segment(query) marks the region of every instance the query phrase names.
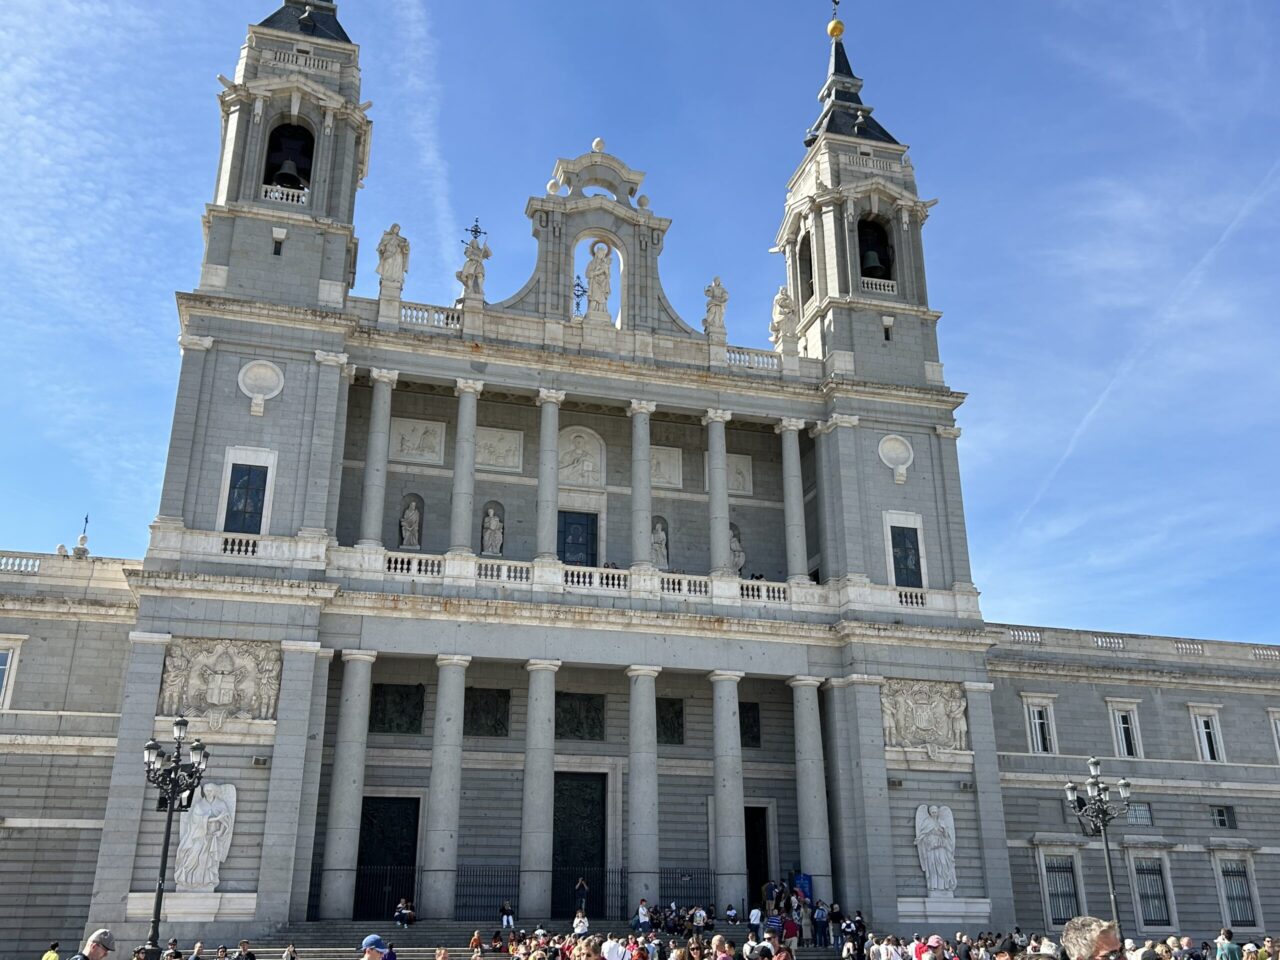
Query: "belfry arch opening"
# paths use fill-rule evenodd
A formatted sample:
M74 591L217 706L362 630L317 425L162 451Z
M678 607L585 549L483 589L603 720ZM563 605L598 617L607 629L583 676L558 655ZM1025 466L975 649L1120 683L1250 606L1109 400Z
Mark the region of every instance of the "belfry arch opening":
M797 255L798 259L800 308L806 307L813 297L815 290L814 270L811 235L806 233L800 241Z
M283 123L274 128L269 136L263 175L263 184L298 190L310 188L315 141L314 136L310 130L298 124Z
M860 276L867 279L895 280L894 263L894 250L885 227L879 221L863 218L858 221L857 234Z

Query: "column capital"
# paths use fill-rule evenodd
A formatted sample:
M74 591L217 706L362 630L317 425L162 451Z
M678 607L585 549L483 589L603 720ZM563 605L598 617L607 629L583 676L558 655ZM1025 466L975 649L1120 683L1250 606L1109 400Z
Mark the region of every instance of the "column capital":
M472 660L472 656L449 654L439 654L436 659L437 667L456 666L466 667Z
M662 668L658 666L640 665L634 665L627 668L625 673L629 678L644 677L654 678L660 673Z
M321 647L320 643L316 641L285 640L280 643L281 652L289 652L308 653L316 656L320 651Z
M566 395L566 391L541 388L540 387L536 401L536 405L541 406L545 403L559 405L564 402Z
M346 363L342 365L341 370L342 377L349 383L354 381L357 371L356 365L351 363Z
M393 387L398 383L399 371L386 369L374 368L370 368L370 375L373 380L387 383Z
M841 427L854 428L860 426L860 419L857 415L841 414L832 414L826 422L818 421L812 431L814 435L824 434Z
M708 675L708 679L713 683L722 682L732 682L736 684L745 677L745 672L737 671L718 670L712 672Z
M172 641L172 634L168 633L160 633L134 630L129 633L128 638L131 643L139 645L146 644L166 645Z
M958 439L961 435L961 428L957 426L939 425L935 425L935 433L940 437L950 439Z
M539 671L544 671L557 672L560 668L562 664L562 660L542 659L529 659L525 665L525 669L530 672Z
M472 393L479 395L482 391L485 383L481 380L457 378L455 382L455 394L460 396L466 393Z
M790 677L785 683L790 687L795 688L806 687L817 688L823 684L825 678L814 676L806 676L803 675Z
M705 416L700 420L703 425L713 422L727 423L732 417L732 412L727 410L719 409L708 409Z
M778 423L774 425L774 432L780 434L786 431L799 431L805 428L807 421L799 418L781 418Z
M343 650L341 656L343 661L360 661L372 663L376 660L377 655L376 651L370 651L355 649Z
M343 367L348 363L349 357L347 353L329 352L319 350L315 350L315 358L318 363L325 366L332 366Z
M214 338L206 336L200 336L184 333L177 338L181 351L185 352L186 350L207 351L213 346Z
M630 402L627 412L628 417L637 414L653 414L656 409L656 402L652 401L638 400L633 399Z
M992 692L994 689L994 684L991 682L966 681L962 685L967 692Z

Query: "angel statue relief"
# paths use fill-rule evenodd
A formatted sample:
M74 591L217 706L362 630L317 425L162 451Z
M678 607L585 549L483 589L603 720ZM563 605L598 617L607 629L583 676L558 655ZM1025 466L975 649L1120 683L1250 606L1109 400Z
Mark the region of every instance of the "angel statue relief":
M218 885L220 867L229 854L236 812L236 789L234 784L202 784L197 790L190 809L182 815L179 847L175 864L175 884L178 892L213 892Z
M953 897L957 886L955 867L955 824L952 810L946 805L922 804L917 807L915 819L916 830L915 843L921 868L926 877L928 897Z

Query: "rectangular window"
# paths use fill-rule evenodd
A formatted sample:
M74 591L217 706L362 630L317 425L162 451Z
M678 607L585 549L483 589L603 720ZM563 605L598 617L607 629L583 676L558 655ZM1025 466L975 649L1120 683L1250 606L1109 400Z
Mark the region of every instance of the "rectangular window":
M657 742L661 745L684 745L684 724L683 699L658 697L656 701L656 718Z
M1127 813L1127 821L1128 825L1139 826L1149 826L1153 825L1152 809L1150 803L1142 802L1130 802Z
M1227 829L1233 830L1237 829L1237 822L1235 812L1233 806L1214 806L1212 810L1213 821L1216 828Z
M1051 708L1048 704L1029 703L1027 707L1031 747L1033 753L1055 753L1053 724Z
M1112 712L1115 728L1117 755L1121 757L1135 758L1140 756L1138 744L1136 720L1135 712L1130 709L1116 709Z
M557 692L555 696L555 735L557 739L592 741L605 741L605 696L600 694Z
M464 736L490 737L501 738L509 736L510 728L510 691L505 689L490 689L468 687L464 692Z
M268 467L259 465L232 463L223 532L258 534L262 533L262 523L267 487Z
M1044 858L1046 893L1051 924L1056 926L1061 925L1080 914L1073 857L1068 855L1046 855Z
M894 585L899 587L924 588L919 542L919 532L916 528L895 525L890 527L894 577Z
M745 748L759 748L761 743L760 704L755 702L740 702L739 710L741 746Z
M1159 858L1135 858L1134 866L1138 900L1144 927L1167 927L1171 925L1170 914L1162 862Z
M1250 928L1256 926L1256 921L1253 898L1246 861L1238 859L1222 859L1220 865L1224 895L1230 924L1235 927Z
M1206 710L1193 710L1193 717L1195 725L1200 760L1207 762L1223 762L1223 756L1218 726L1218 718L1217 713Z
M0 649L0 704L4 704L8 702L7 692L7 686L13 653L12 649Z

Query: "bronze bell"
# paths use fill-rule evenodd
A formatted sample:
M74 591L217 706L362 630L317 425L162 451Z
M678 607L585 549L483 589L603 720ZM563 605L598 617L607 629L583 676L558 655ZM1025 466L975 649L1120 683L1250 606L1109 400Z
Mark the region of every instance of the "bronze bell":
M308 184L298 173L296 163L291 160L287 160L282 163L280 168L273 177L273 185L294 189L304 189Z
M862 256L861 267L862 276L875 279L883 279L887 276L887 272L876 251L868 251Z

